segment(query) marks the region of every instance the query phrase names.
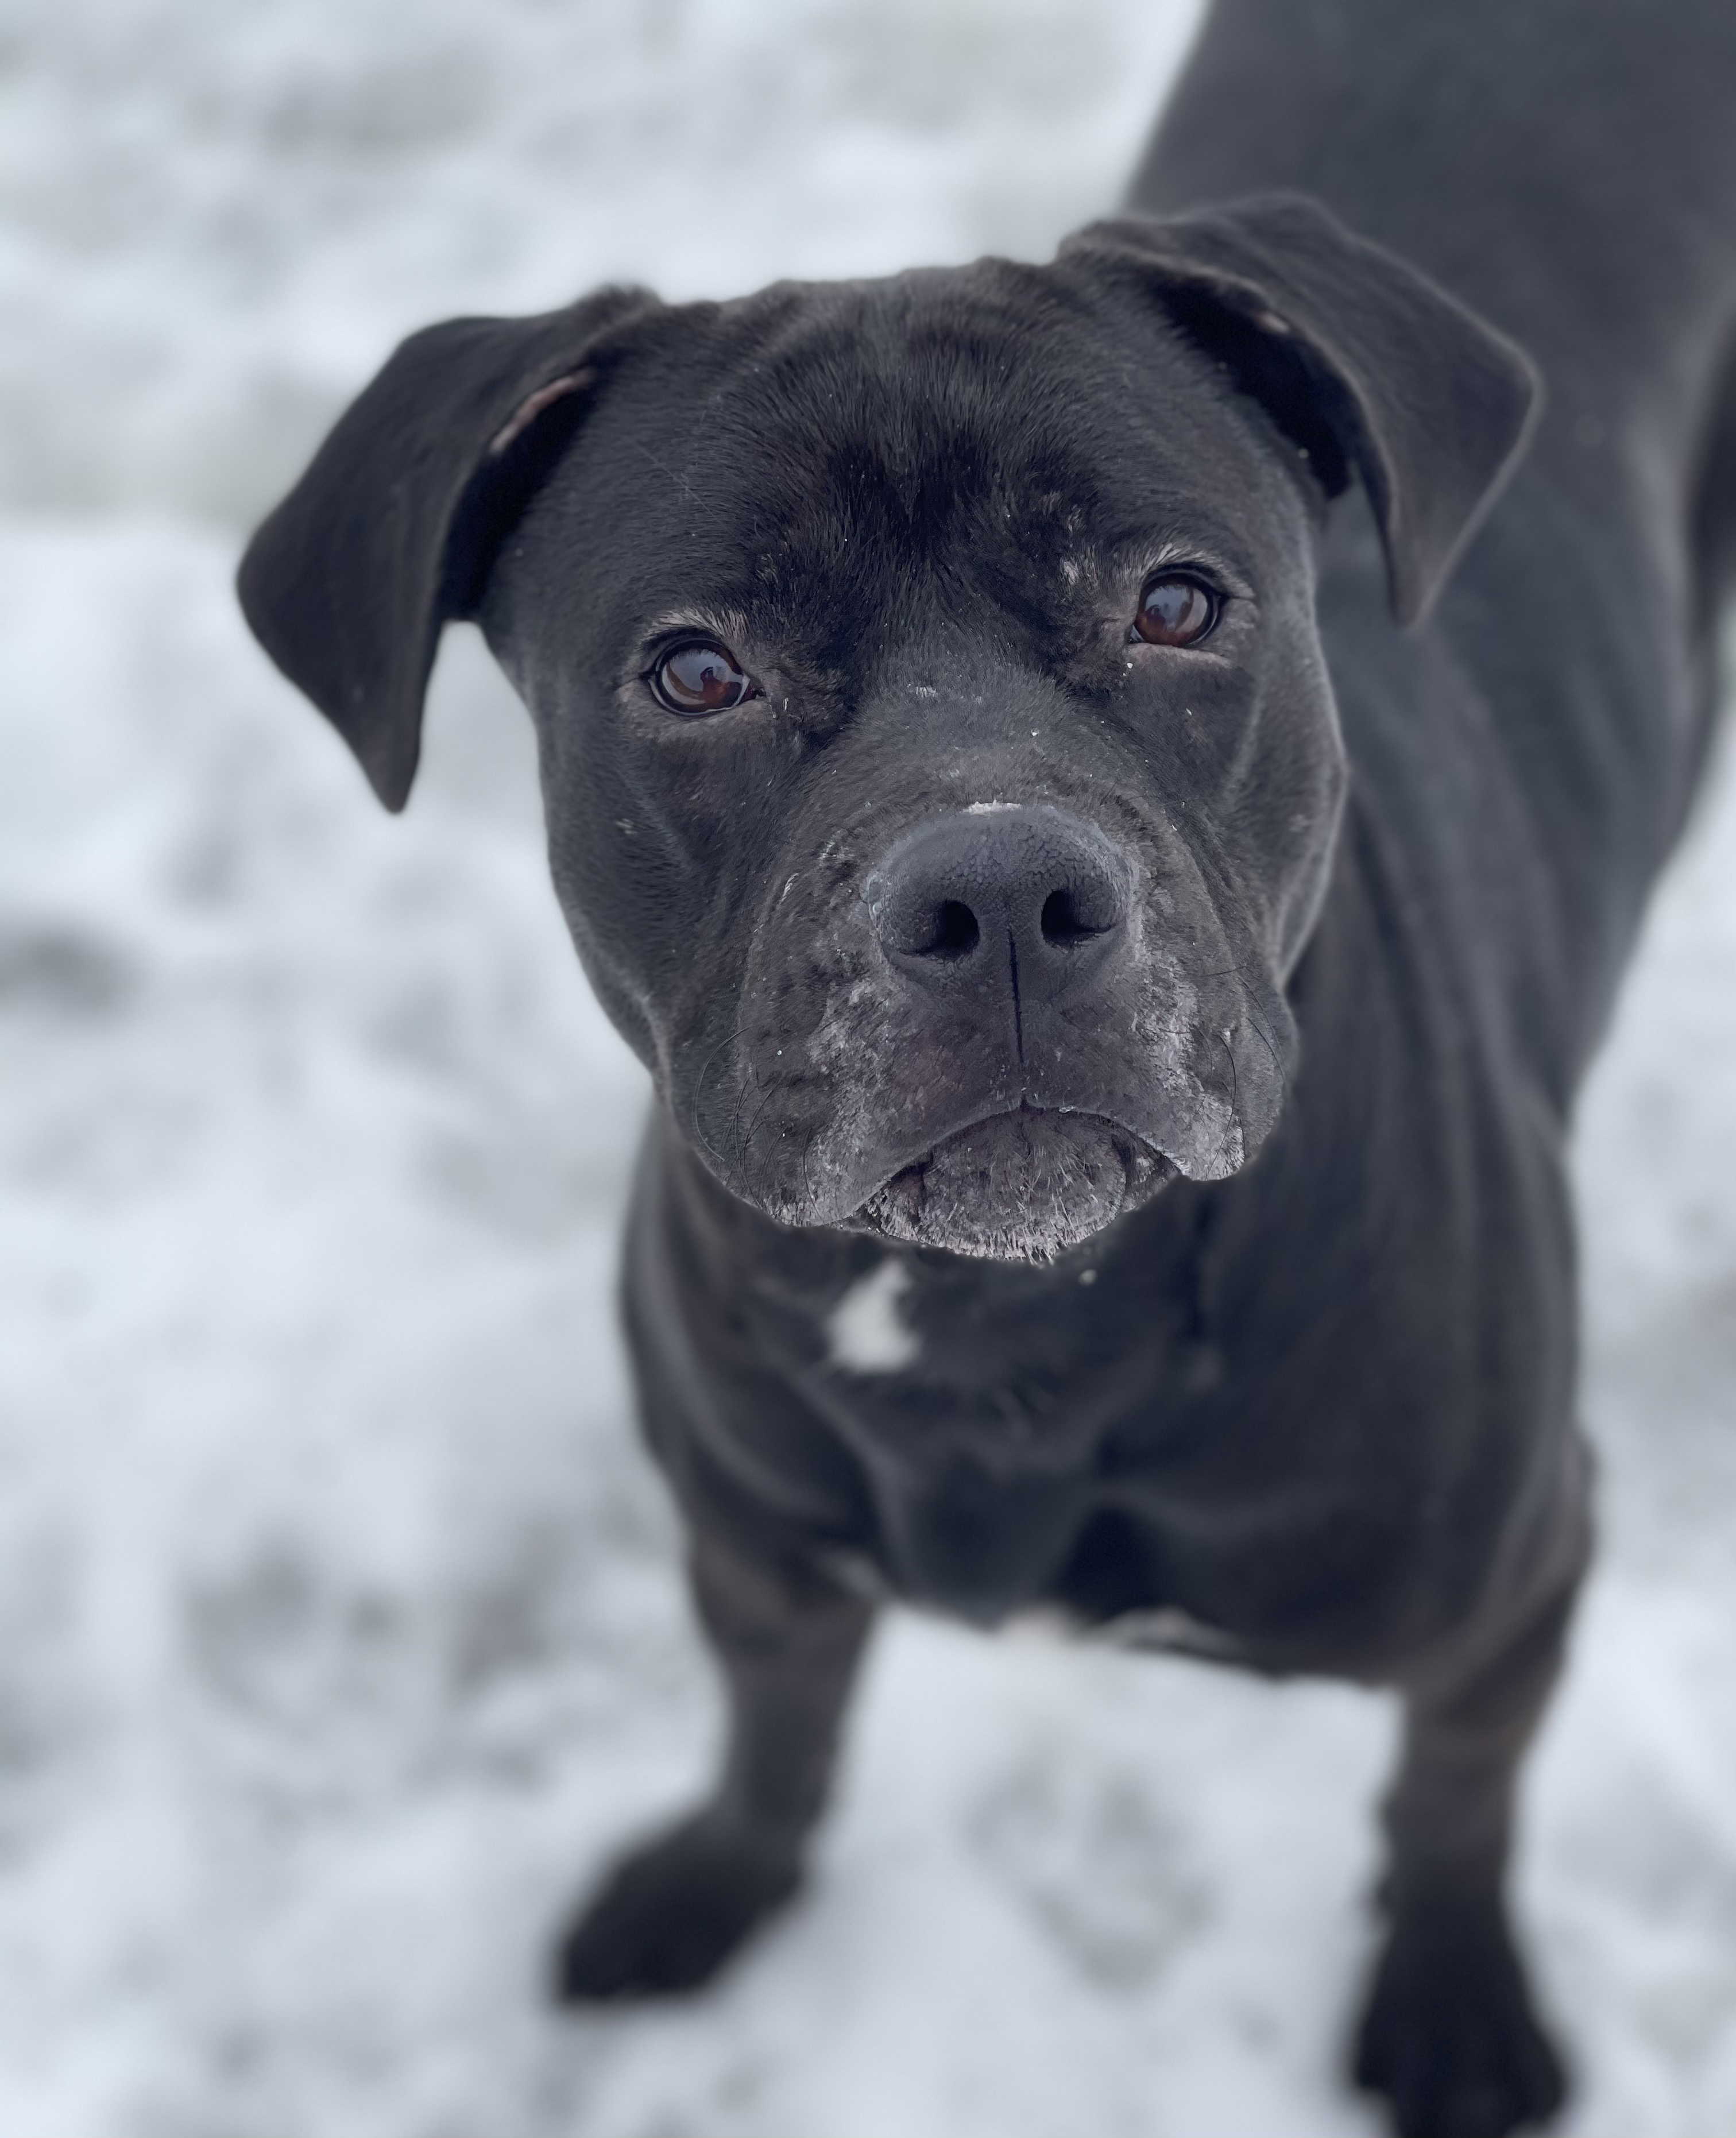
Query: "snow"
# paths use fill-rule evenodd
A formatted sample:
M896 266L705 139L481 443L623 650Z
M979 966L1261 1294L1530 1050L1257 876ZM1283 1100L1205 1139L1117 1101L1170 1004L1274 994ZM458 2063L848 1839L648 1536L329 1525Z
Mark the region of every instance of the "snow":
M0 49L0 2138L1070 2138L1372 2134L1336 2070L1368 1942L1364 1907L1391 1716L1363 1694L898 1618L876 1647L812 1889L713 1995L679 2009L560 2018L539 1994L549 1939L617 1844L687 1798L707 1771L717 1713L677 1589L671 1519L633 1438L612 1302L617 1227L644 1085L584 990L546 886L528 728L471 633L452 633L436 682L424 776L404 819L382 816L342 748L251 647L227 590L239 536L398 334L453 311L545 308L611 276L686 295L1007 249L1031 256L1112 201L1192 17L1178 0L661 0L636 7L502 0L12 0ZM1736 1282L1736 918L1729 894L1736 790L1728 759L1669 881L1582 1121L1589 1421L1604 1455L1604 1547L1563 1695L1531 1774L1521 1892L1544 1987L1580 2067L1578 2138L1710 2138L1736 2121L1736 1438L1729 1414Z

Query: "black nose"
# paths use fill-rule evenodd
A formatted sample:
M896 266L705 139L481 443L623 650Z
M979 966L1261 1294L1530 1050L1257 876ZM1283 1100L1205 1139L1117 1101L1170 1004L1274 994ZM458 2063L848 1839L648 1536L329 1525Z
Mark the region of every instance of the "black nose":
M1130 888L1130 864L1101 830L1052 806L986 803L924 826L896 844L867 878L864 891L886 956L915 981L940 991L961 992L1007 980L1023 1000L1054 997L1098 967L1124 930Z

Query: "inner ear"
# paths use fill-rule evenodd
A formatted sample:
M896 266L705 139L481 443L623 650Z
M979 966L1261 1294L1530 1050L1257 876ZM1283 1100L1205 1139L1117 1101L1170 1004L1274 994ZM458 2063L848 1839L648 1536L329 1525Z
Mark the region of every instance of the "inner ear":
M547 383L526 396L493 436L455 514L443 563L439 607L445 616L456 621L471 617L480 603L495 556L579 427L586 404L586 392L598 377L594 367L585 366Z
M553 404L591 383L596 375L592 369L583 369L554 379L528 395L488 444L486 457L492 462L499 460L534 420Z
M1275 313L1251 316L1226 306L1214 291L1183 287L1171 294L1167 307L1169 315L1191 343L1223 368L1235 388L1261 403L1281 433L1298 448L1329 500L1340 495L1352 483L1353 471L1341 441L1348 434L1352 412L1343 388Z

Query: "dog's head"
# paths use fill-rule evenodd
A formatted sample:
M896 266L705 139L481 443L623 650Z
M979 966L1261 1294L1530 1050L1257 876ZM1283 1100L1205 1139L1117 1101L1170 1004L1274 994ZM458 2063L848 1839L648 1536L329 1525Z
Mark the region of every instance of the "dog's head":
M443 622L474 614L536 722L554 882L586 969L690 1144L728 1189L786 1223L851 1227L966 1254L1041 1260L1085 1239L1176 1175L1216 1180L1246 1164L1277 1117L1295 1040L1285 988L1319 910L1346 778L1313 611L1314 550L1328 500L1360 479L1382 534L1398 619L1421 614L1519 447L1534 393L1524 359L1434 287L1301 200L1268 199L1175 220L1094 226L1043 268L996 261L861 284L778 286L742 301L671 307L617 290L539 320L452 321L407 342L349 411L246 554L241 597L262 642L349 740L388 807L402 807L416 764L422 695Z

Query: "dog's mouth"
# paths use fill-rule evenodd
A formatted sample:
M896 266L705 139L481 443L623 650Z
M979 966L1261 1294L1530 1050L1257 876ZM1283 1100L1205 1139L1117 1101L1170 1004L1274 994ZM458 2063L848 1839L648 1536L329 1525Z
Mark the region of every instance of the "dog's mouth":
M1021 1107L958 1130L899 1172L861 1206L859 1222L894 1240L977 1258L1045 1263L1084 1242L1154 1193L1177 1172L1173 1162L1123 1126L1095 1115Z

